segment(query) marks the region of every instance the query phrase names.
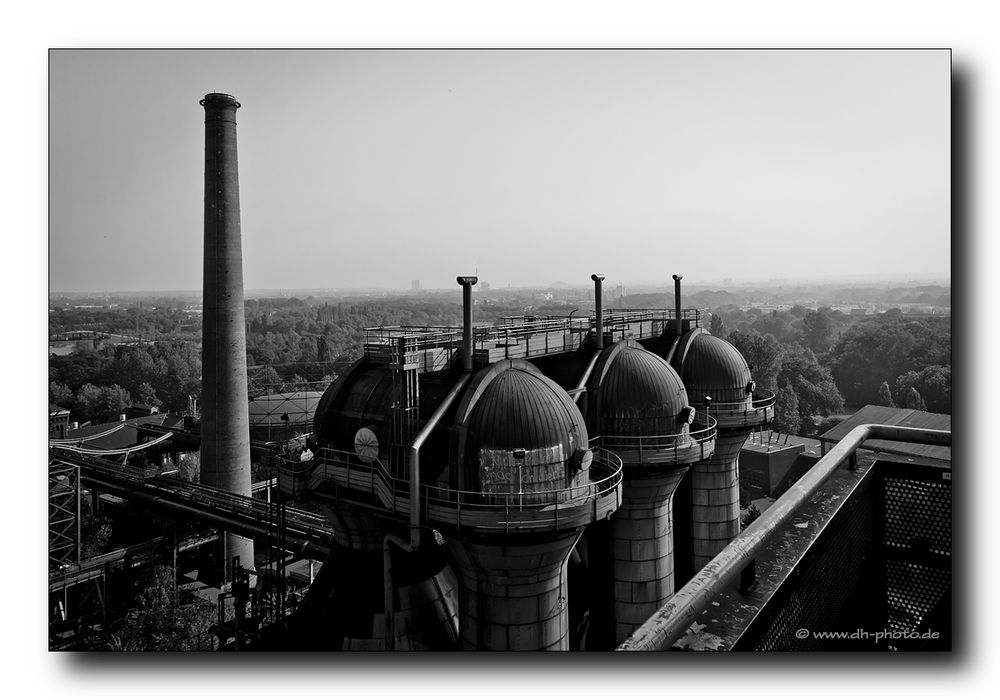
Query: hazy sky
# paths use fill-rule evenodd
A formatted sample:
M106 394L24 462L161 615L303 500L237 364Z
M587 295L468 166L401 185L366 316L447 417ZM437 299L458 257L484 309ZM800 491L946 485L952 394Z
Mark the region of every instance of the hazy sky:
M231 92L243 105L237 114L245 283L247 289L379 286L405 288L415 278L426 288L454 286L454 277L474 270L493 285L588 284L590 272L604 272L610 283L663 282L677 271L691 282L837 276L948 277L950 262L950 54L945 51L55 51L50 54L50 291L198 290L202 282L204 112L197 102L208 92Z

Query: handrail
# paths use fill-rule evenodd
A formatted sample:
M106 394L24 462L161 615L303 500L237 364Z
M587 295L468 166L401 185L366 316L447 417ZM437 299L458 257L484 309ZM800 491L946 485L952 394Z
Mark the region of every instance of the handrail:
M775 403L776 397L775 392L765 391L755 391L751 396L750 404L753 410L769 407ZM739 411L745 410L747 405L747 400L743 399L739 401L728 402L716 401L713 398L709 410L721 409ZM710 396L714 392L731 392L739 389L732 387L727 388L705 389L701 392ZM696 396L689 394L689 400L692 406L703 408L705 403Z
M520 493L514 492L495 492L469 491L429 485L425 487L428 497L432 492L441 495L433 500L437 503L450 503L462 501L466 504L473 503L478 506L487 508L502 507L495 502L502 498L505 502L505 507L513 508L512 503L517 501L519 496L531 496L533 500L546 495L549 499L531 503L531 509L548 507L582 498L598 497L614 488L621 479L621 458L609 450L599 448L592 450L594 457L591 467L594 471L608 471L596 481L589 481L583 485ZM569 496L569 499L560 499L561 495Z
M84 478L127 493L128 497L156 503L172 510L196 515L228 529L241 528L255 537L268 528L267 523L273 519L272 505L260 499L231 493L205 484L194 484L167 477L150 476L138 469L95 457L74 454L55 457L60 461L81 467ZM311 541L322 548L334 533L322 517L310 512L292 508L286 508L286 526L290 534L303 541Z
M593 449L594 457L590 471L599 475L598 479L580 485L525 493L509 492L496 493L460 490L430 485L421 485L421 496L427 508L455 510L458 515L455 523L460 527L468 525L469 514L484 513L504 517L499 521L505 528L514 523L520 524L529 523L526 527L547 525L550 521L539 515L554 510L551 522L558 524L559 510L574 509L597 502L619 489L622 479L622 459L617 455L605 449ZM405 502L396 498L396 493L408 493L410 484L407 480L392 477L378 460L372 465L362 464L353 453L324 447L317 454L316 460L321 465L328 465L346 470L348 486L354 481L351 472L363 472L378 480L385 489L376 489L376 497L395 512L406 512L412 507L409 497ZM319 468L312 479L324 478ZM522 498L530 495L531 503L523 503ZM480 521L473 525L488 527ZM464 508L466 521L460 516ZM397 500L401 507L395 506Z
M710 424L706 427L684 433L656 435L601 435L600 440L601 446L612 451L628 449L670 450L708 441L716 437L717 427L717 421L713 418L709 417Z
M828 477L852 457L866 440L875 439L943 446L951 446L951 431L946 431L874 424L864 424L853 429L763 513L702 569L663 606L618 647L617 651L660 651L669 649L674 642L685 634L696 617L709 606L715 595L738 577L744 568L757 554L784 523L806 503Z
M64 438L50 438L48 442L50 445L60 445L73 444L98 439L107 436L120 430L125 427L126 422L117 422L113 427L103 432L82 437Z
M624 308L619 309L609 309L608 314L631 313L644 313L646 312L660 314L660 318L673 319L676 317L676 310L672 308L644 309ZM700 320L701 314L701 310L696 308L684 308L681 312L682 320Z
M134 452L140 451L156 445L165 441L172 437L172 433L167 433L147 442L125 448L111 449L86 448L77 445L63 444L53 444L50 440L50 447L56 449L69 451L81 454L98 456L101 455L112 455L123 454L128 455Z

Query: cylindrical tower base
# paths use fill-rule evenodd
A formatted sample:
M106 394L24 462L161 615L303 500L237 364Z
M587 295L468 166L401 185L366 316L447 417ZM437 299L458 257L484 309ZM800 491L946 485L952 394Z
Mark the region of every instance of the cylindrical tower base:
M567 564L569 555L580 536L580 530L535 538L491 536L459 540L448 538L447 545L457 564L459 581L459 626L462 648L470 650L513 651L569 650L569 630Z
M385 567L385 536L396 529L399 535L406 534L392 523L366 510L339 505L324 507L324 514L334 529L341 571L334 572L335 582L324 612L331 620L331 635L341 640L343 650L425 650L448 651L457 649L457 579L445 560L443 547L428 533L418 552L406 552L390 544L390 570ZM387 585L390 601L391 609L387 609ZM392 620L386 621L387 611L394 616ZM393 638L386 641L390 629Z
M672 496L687 467L665 470L625 466L622 505L611 518L611 529L613 560L614 594L615 644L620 643L661 607L675 593Z
M692 465L690 473L690 521L691 527L690 548L692 572L697 572L727 546L740 532L739 454L749 434L749 430L721 431L717 435L715 453L711 458Z

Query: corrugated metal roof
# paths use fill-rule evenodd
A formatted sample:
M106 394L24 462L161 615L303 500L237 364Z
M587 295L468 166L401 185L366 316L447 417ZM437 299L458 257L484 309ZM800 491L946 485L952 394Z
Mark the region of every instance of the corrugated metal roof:
M697 396L709 395L718 401L730 401L739 400L746 397L746 385L751 381L751 374L747 363L742 355L733 345L722 339L711 335L701 329L695 329L686 345L679 349L684 353L679 360L681 378L690 395Z
M601 429L605 434L622 435L662 435L678 433L682 429L678 424L678 415L689 403L685 387L677 373L664 359L628 341L624 341L605 351L606 357L598 371Z
M951 430L951 416L909 409L867 405L838 425L820 436L821 443L835 443L841 440L853 429L864 424L881 424L906 427ZM865 443L865 449L869 449L896 454L919 456L951 462L951 447L925 445L883 440L872 440Z
M172 428L182 425L184 420L183 416L167 413L160 413L147 416L143 416L125 421L119 421L89 426L66 432L66 439L83 440L86 447L96 449L106 450L123 449L140 444L138 425L154 425ZM88 439L89 436L98 435L109 433L93 439ZM121 430L108 431L120 425Z

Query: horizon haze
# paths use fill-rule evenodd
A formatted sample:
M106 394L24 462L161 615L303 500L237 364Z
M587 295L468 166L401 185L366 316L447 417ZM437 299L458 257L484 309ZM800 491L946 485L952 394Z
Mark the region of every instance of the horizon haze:
M595 270L624 285L666 285L674 271L695 285L721 280L950 280L950 51L936 50L54 50L50 52L50 293L201 290L205 114L197 102L209 91L229 92L244 105L237 112L245 289L406 289L414 278L426 289L451 287L455 276L475 270L494 287L543 287L558 282L583 286Z

